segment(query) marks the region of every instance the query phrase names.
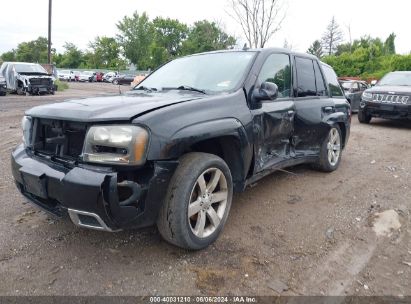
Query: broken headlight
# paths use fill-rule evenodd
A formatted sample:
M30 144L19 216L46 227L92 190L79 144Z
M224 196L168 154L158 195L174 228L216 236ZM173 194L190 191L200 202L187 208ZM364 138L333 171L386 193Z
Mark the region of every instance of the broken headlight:
M137 126L127 125L111 125L107 126L94 126L90 128L87 134L84 147L83 156L83 160L87 162L120 165L142 165L145 161L148 142L148 132L143 128Z
M26 147L29 145L30 141L31 132L32 126L32 118L29 116L23 116L22 123L21 121L23 136L22 140L23 140L24 147Z

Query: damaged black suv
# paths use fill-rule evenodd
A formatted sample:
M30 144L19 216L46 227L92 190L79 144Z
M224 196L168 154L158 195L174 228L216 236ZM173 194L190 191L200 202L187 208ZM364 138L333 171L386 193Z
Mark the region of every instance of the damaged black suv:
M350 134L351 111L332 68L310 55L294 53L283 49L225 51L206 53L180 58L166 64L154 72L130 92L125 95L74 100L34 108L28 111L22 122L25 142L12 153L12 171L18 188L27 199L49 212L61 216L68 213L72 221L78 226L106 231L111 231L157 225L162 236L171 243L184 248L193 249L204 248L217 239L227 219L234 191L242 191L249 185L276 170L289 166L308 163L325 172L335 171L340 164L342 153Z
M368 124L374 116L387 119L411 119L411 72L401 71L388 73L377 84L377 85L365 91L362 95L358 117L359 122Z

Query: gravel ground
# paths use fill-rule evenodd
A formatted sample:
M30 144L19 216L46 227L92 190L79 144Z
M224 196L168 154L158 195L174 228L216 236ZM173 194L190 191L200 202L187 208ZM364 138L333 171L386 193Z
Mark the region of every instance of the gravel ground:
M280 172L267 177L243 193L235 195L231 212L225 230L215 244L200 252L187 252L169 245L161 239L155 228L138 231L129 231L112 234L75 228L68 220L57 221L27 203L15 188L10 171L10 152L21 140L20 121L25 110L33 106L71 98L118 93L118 87L108 84L92 84L72 83L67 91L51 96L22 97L10 95L0 98L0 279L0 295L269 295L411 295L411 135L411 122L375 120L369 125L360 125L354 116L351 137L339 170L330 174L316 172L305 166L290 168L290 173ZM379 220L378 213L389 209L395 218L381 222L382 226L394 223L393 230L378 237L372 226Z

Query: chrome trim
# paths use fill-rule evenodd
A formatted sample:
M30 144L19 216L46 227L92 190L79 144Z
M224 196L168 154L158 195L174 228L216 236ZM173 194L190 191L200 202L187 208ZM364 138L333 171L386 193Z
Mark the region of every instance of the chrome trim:
M118 230L114 230L108 227L98 214L77 210L72 209L68 209L68 211L70 218L75 225L79 227L85 228L102 231L113 232L120 231ZM97 222L101 225L99 226L95 226L87 224L82 223L78 215L82 215L92 217L97 220Z

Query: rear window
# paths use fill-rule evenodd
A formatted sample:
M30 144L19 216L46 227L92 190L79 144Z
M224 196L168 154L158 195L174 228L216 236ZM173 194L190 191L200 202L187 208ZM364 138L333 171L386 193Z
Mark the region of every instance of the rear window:
M335 97L343 97L344 95L342 91L341 87L338 81L337 76L333 69L327 65L323 64L322 63L322 67L332 96Z

